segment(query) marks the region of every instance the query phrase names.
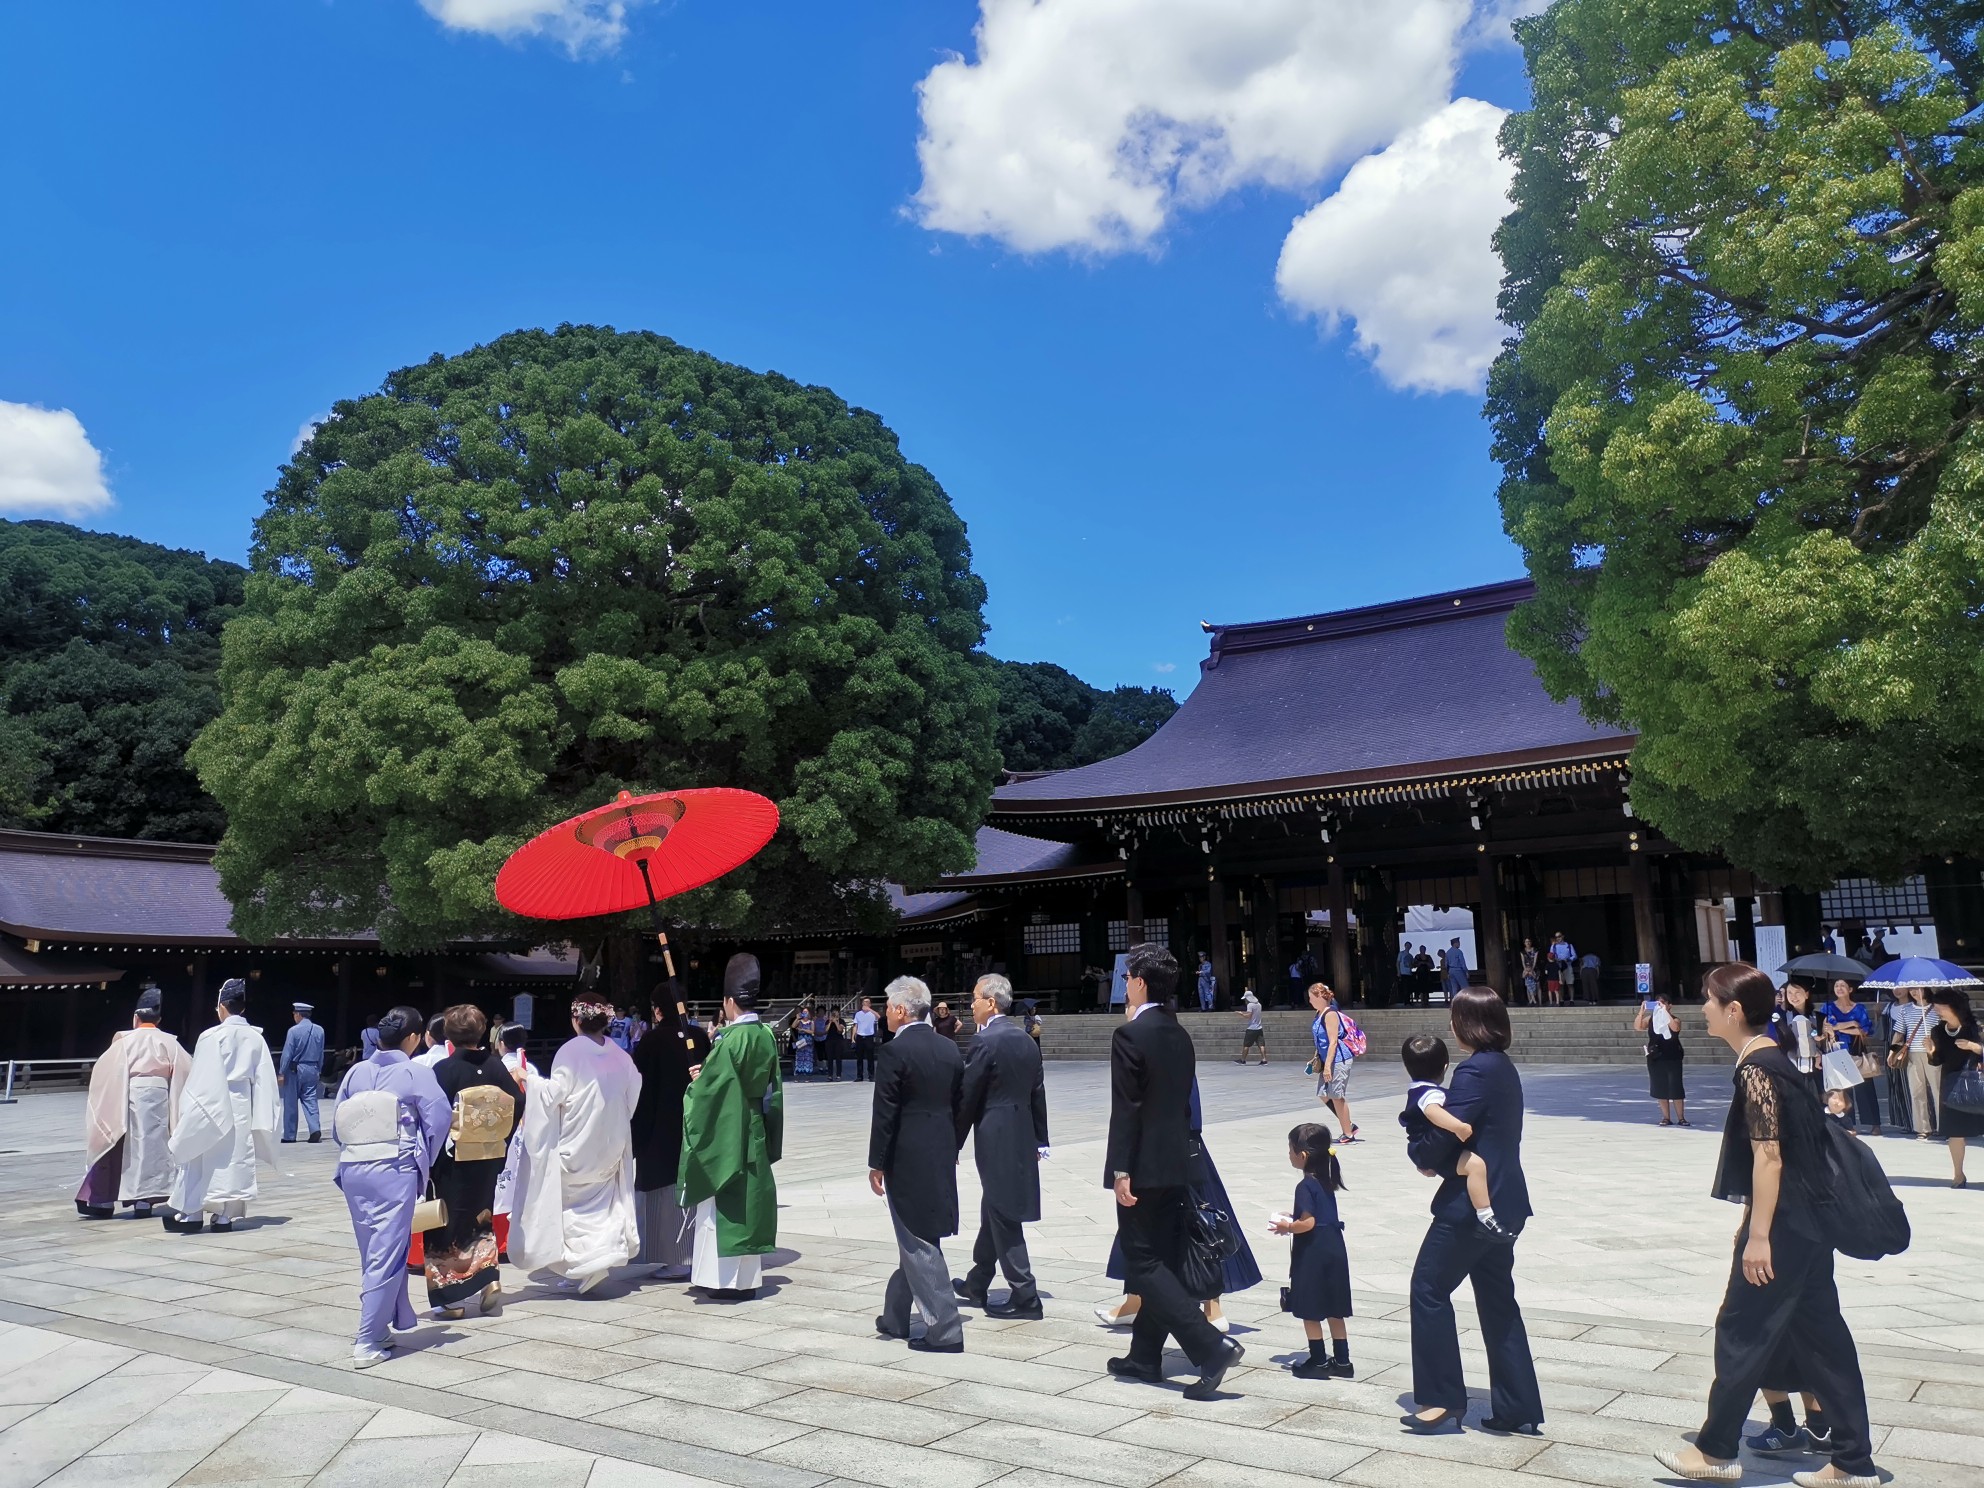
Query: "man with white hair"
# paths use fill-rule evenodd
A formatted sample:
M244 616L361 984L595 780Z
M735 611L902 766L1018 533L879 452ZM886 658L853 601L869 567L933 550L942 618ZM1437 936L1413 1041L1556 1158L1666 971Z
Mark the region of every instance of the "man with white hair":
M880 1335L905 1340L913 1351L962 1353L962 1325L940 1242L959 1228L956 1170L958 1147L956 1127L964 1064L955 1044L929 1025L932 997L924 981L902 976L887 986L885 1016L893 1037L881 1050L875 1069L868 1167L871 1189L887 1199L899 1253L899 1265L887 1283L883 1313L874 1322ZM912 1302L925 1321L925 1334L913 1337L910 1330Z
M1048 1129L1042 1058L1037 1044L1010 1016L1014 997L1008 977L994 973L978 978L970 1010L978 1029L965 1062L956 1133L959 1148L975 1129L974 1157L982 1183L981 1220L969 1273L952 1283L957 1295L995 1317L1039 1319L1043 1314L1022 1225L1041 1219L1039 1160L1048 1154ZM987 1293L995 1268L1002 1270L1010 1289L1004 1302L991 1303Z

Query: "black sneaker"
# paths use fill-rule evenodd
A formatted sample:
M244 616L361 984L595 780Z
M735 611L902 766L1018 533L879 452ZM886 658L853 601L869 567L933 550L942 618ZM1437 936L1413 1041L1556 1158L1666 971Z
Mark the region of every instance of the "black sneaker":
M1338 1360L1333 1358L1328 1365L1328 1372L1331 1377L1349 1379L1355 1376L1354 1366L1350 1360L1346 1359Z
M1788 1433L1772 1422L1762 1432L1744 1438L1743 1445L1757 1455L1770 1457L1787 1456L1810 1450L1805 1444L1806 1434L1802 1428L1795 1428Z
M1833 1449L1834 1433L1829 1426L1816 1433L1807 1425L1800 1428L1798 1433L1803 1450L1809 1454L1830 1455Z
M1321 1379L1330 1377L1332 1369L1329 1361L1310 1358L1301 1360L1291 1366L1291 1372L1295 1377L1309 1379Z

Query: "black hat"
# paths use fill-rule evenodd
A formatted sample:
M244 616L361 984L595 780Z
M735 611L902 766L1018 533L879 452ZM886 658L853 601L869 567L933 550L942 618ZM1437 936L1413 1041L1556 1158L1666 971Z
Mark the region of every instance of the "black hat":
M162 1014L162 994L159 988L151 985L140 990L134 1012L137 1016L155 1020Z
M247 989L245 981L239 978L230 978L223 982L217 997L218 1004L237 1014L244 1008L247 1000Z

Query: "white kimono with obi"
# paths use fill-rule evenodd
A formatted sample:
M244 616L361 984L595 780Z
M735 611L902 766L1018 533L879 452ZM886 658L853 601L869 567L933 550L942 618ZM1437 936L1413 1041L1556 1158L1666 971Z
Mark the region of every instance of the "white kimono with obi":
M116 1198L125 1204L162 1200L172 1185L172 1164L168 1148L192 1060L176 1037L150 1024L117 1033L110 1047L92 1068L86 1115L86 1167L92 1170L122 1144Z
M511 1195L510 1259L525 1271L548 1269L578 1281L627 1263L638 1250L631 1123L642 1080L629 1055L614 1044L579 1035L565 1044L554 1058L548 1075L529 1084L522 1144Z
M176 1172L168 1204L181 1217L191 1218L207 1212L226 1219L238 1218L257 1195L256 1160L275 1166L278 1098L275 1066L263 1034L237 1014L200 1034L182 1096L178 1121L169 1145Z

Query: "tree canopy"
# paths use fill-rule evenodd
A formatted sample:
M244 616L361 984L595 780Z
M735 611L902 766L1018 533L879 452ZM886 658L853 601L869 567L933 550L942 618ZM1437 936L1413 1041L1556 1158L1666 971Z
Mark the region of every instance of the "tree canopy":
M225 707L192 750L201 777L229 814L218 865L240 929L252 937L376 926L390 946L413 947L483 930L516 929L495 907L491 882L505 855L537 830L626 789L734 785L771 795L784 816L779 836L750 866L670 907L680 920L742 930L870 911L865 885L930 879L968 863L993 776L994 687L982 652L984 586L971 569L965 529L933 475L905 459L883 421L824 390L727 364L656 335L567 326L523 332L390 374L379 393L340 403L283 470L256 525L245 609L227 629L221 683Z
M185 760L186 749L199 730L219 711L220 626L242 600L244 569L232 563L54 522L0 520L0 823L66 833L213 842L222 834L222 815Z
M1067 769L1122 753L1147 737L1177 710L1178 704L1169 690L1123 686L1104 692L1052 663L995 662L998 693L997 750L1003 769L1025 772Z
M1979 140L1978 6L1941 0L1565 0L1520 25L1534 105L1506 121L1502 144L1516 166L1515 209L1500 231L1504 320L1518 332L1489 381L1505 527L1523 549L1539 593L1511 622L1511 636L1557 697L1576 695L1590 716L1635 727L1632 806L1675 840L1810 888L1849 868L1891 877L1925 854L1984 848L1984 449L1978 425L1984 300L1984 149Z

